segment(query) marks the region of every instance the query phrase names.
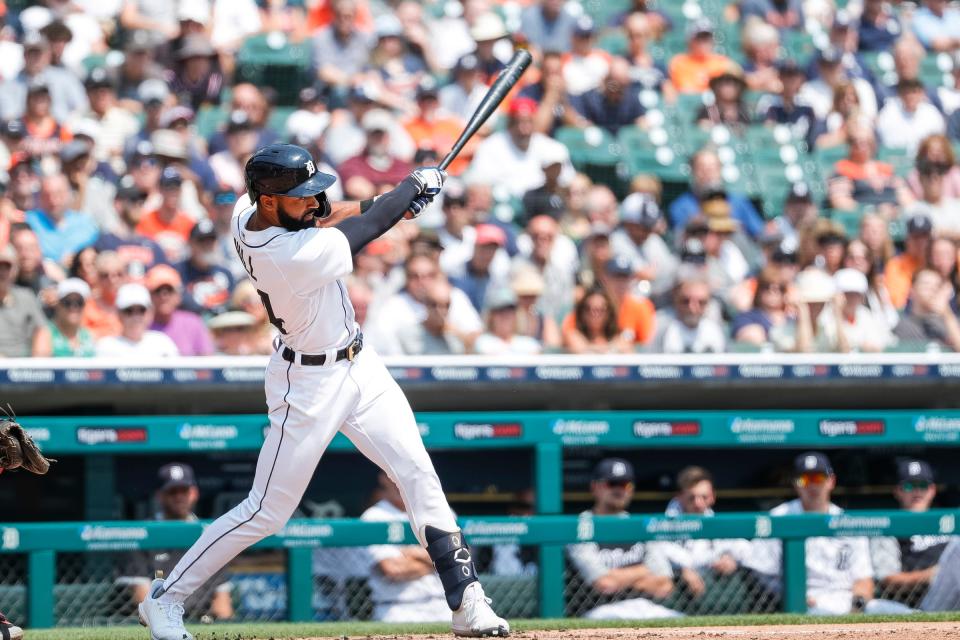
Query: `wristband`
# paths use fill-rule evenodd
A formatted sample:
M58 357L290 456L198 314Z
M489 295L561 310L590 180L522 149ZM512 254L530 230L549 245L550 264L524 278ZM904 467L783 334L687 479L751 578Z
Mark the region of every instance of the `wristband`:
M360 201L360 211L361 215L367 211L375 202L382 195L378 195L372 198Z

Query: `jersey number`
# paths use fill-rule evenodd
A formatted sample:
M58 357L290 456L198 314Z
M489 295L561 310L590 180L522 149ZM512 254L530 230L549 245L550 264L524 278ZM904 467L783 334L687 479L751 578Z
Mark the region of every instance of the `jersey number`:
M287 333L284 327L284 320L276 316L272 307L268 294L262 291L256 290L267 312L270 323L277 328L280 333L286 335Z

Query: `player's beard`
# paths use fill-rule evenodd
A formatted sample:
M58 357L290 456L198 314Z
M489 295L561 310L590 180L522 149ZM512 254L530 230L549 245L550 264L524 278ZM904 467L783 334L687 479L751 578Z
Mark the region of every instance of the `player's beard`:
M282 203L278 208L278 221L283 227L291 231L297 231L316 227L318 220L325 218L330 215L331 207L328 200L323 193L317 195L320 206L306 211L299 219L289 215L284 209Z

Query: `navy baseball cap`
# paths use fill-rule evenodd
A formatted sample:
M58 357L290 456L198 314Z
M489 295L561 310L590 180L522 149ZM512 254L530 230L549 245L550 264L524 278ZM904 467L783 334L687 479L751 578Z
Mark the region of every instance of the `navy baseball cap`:
M687 39L691 39L697 37L703 34L713 35L715 31L715 25L709 18L700 18L690 22L687 27L686 32Z
M616 256L607 261L605 265L605 270L607 274L618 276L632 276L634 272L632 263L626 256Z
M776 68L781 75L805 75L805 70L797 64L797 62L791 59L787 59L777 63Z
M932 235L933 227L931 218L923 214L917 214L912 216L907 220L906 227L907 233L910 235Z
M196 486L196 481L194 471L191 466L181 463L175 462L162 466L159 471L158 475L160 482L160 491L166 491L175 488Z
M634 473L634 469L631 463L621 458L607 458L600 461L594 470L593 477L594 481L613 482L633 482L635 478Z
M625 223L630 223L639 224L646 227L651 228L657 224L661 217L661 211L655 200L649 194L639 193L633 193L626 197L620 207L621 221Z
M467 71L475 71L480 68L480 64L479 60L475 54L470 53L461 57L457 62L452 72L456 74Z
M898 479L899 483L908 482L925 481L931 483L935 482L932 468L927 462L915 459L900 460L897 465Z
M180 171L174 167L170 166L163 169L159 182L161 188L173 186L181 186L183 181Z
M116 199L131 201L143 200L147 197L147 193L136 185L134 178L129 175L125 175L119 182L116 194Z
M795 474L798 476L807 473L823 473L829 475L834 475L834 471L830 462L826 455L820 452L807 452L801 454L795 458L794 464Z
M208 219L202 219L197 222L190 231L189 238L192 241L215 238L217 237L216 229L212 221Z
M592 18L588 15L584 14L579 17L574 24L573 35L579 37L584 37L592 35L595 30L595 24Z
M831 46L822 50L819 57L819 62L827 64L837 64L841 62L843 58L843 51L836 47Z

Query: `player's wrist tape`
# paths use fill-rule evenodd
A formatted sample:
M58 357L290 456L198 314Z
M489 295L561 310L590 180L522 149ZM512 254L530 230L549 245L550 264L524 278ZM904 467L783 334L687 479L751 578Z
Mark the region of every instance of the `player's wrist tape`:
M465 544L461 531L445 532L429 525L425 527L424 534L427 540L427 551L437 571L444 589L448 606L453 610L459 609L461 605L465 588L470 584L478 581L477 573L469 547Z

